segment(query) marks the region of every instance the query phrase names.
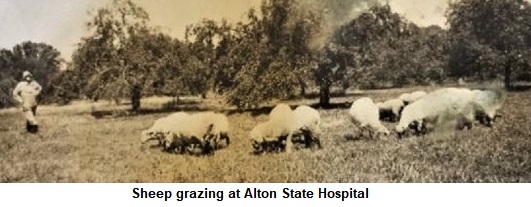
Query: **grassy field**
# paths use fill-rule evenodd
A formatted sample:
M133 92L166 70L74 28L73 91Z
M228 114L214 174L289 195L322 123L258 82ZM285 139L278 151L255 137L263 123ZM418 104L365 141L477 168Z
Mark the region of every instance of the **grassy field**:
M252 149L247 135L254 125L266 119L266 115L252 112L232 113L228 117L231 124L231 146L218 151L212 156L199 156L170 154L140 143L140 131L147 128L158 118L171 112L149 113L144 115L97 119L92 116L90 104L79 103L68 106L43 106L39 108L37 117L41 124L41 131L39 135L26 134L23 117L14 109L0 110L0 182L531 182L531 92L510 92L500 113L503 117L491 128L478 126L469 131L460 131L453 133L436 133L423 137L412 137L399 140L393 137L379 140L346 140L344 136L357 133L347 118L347 108L321 110L323 133L320 138L324 148L320 150L301 149L291 154L280 153L257 156L251 154ZM360 96L369 96L378 101L398 96L401 92L415 90L411 89L368 91L364 94L354 94L339 98L334 98L332 102L348 104ZM201 103L189 103L191 109L208 108L209 101ZM289 104L313 104L317 99L293 101ZM145 107L160 107L146 102ZM394 123L385 123L388 128L394 127Z

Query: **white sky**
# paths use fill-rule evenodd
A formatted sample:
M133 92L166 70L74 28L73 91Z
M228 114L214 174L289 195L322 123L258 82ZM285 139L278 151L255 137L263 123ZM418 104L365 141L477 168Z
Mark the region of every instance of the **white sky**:
M81 37L86 35L85 23L92 17L88 15L111 0L0 0L0 48L11 49L14 45L24 41L43 42L53 45L60 51L63 59L70 60L70 57ZM166 32L175 37L183 38L185 26L199 21L204 18L219 20L223 18L233 22L243 19L247 10L253 6L258 7L262 0L134 0L141 6L147 10L151 18L152 25L161 27L162 31ZM392 9L420 26L426 26L434 24L444 26L445 22L444 14L448 0L389 0Z

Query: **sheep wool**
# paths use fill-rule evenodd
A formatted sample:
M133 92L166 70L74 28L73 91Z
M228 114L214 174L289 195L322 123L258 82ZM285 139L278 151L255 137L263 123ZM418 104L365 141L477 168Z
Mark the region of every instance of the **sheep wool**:
M367 97L366 97L355 100L350 108L349 113L352 122L357 125L362 129L368 128L372 135L375 130L377 132L374 134L380 134L389 135L390 133L386 127L382 125L379 119L379 109L373 101L373 100Z
M188 113L184 112L177 112L169 115L165 117L163 117L155 121L153 125L148 129L141 132L141 142L144 143L150 140L157 140L163 138L160 134L167 134L171 132L175 132L179 125L190 116Z
M463 117L467 119L472 119L471 116L472 101L474 97L474 93L470 90L465 88L444 88L432 92L420 99L406 106L402 112L399 123L396 127L396 131L401 134L412 124L417 124L417 130L420 130L422 125L431 124L436 124L443 118L451 120L457 119L457 117Z

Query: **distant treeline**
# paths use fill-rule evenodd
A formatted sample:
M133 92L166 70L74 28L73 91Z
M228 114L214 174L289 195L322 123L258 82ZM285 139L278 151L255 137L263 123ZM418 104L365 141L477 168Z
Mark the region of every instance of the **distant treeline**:
M66 70L60 71L59 52L50 45L25 42L9 50L0 50L0 107L12 106L11 91L23 70L30 70L45 88L41 98L44 102L65 104L74 99L85 98L96 100L103 99L131 98L133 111L140 110L140 97L154 95L168 95L172 96L217 94L225 98L227 103L242 108L252 108L273 99L287 99L303 95L310 89L318 88L320 92L320 103L323 107L329 104L331 87L369 89L417 85L438 84L462 78L476 81L503 79L508 89L514 81L531 81L531 11L531 4L524 0L501 1L487 0L464 0L451 3L447 11L448 29L443 29L437 26L420 27L393 12L389 5L384 5L370 1L369 8L338 25L334 18L334 11L343 6L343 0L319 1L264 0L258 10L252 8L247 13L247 18L240 22L215 21L206 19L196 24L187 26L184 40L175 39L149 25L149 14L142 8L127 0L115 0L107 6L98 10L87 26L92 35L81 39ZM354 1L353 6L360 6L362 1Z

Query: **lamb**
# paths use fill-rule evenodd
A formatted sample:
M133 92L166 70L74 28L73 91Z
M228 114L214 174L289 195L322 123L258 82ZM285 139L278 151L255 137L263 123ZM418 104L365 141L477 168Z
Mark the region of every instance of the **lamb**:
M369 97L365 97L356 100L351 106L349 112L350 117L352 122L360 128L361 134L363 134L363 131L368 130L370 138L381 135L379 134L389 135L390 133L386 127L382 125L379 119L379 110L375 103Z
M406 129L413 128L418 134L428 132L426 127L429 123L434 125L438 123L442 120L455 120L458 118L462 118L462 120L472 120L472 114L474 93L468 89L460 88L444 88L433 92L418 100L406 106L403 110L399 123L396 127L396 130L400 138L404 134Z
M305 146L308 147L314 142L316 143L319 148L321 147L319 139L317 135L321 133L320 129L320 125L321 121L319 112L311 107L304 105L299 105L294 111L295 120L295 124L293 130L293 136L301 136L304 138Z
M400 99L392 99L384 102L380 102L376 103L379 109L379 118L382 120L388 120L392 122L395 122L399 120L400 114L404 106L404 102Z
M412 103L426 96L427 94L426 92L422 91L414 91L416 92L408 93L407 93L400 95L398 99L402 100L404 103L404 105L407 105Z

